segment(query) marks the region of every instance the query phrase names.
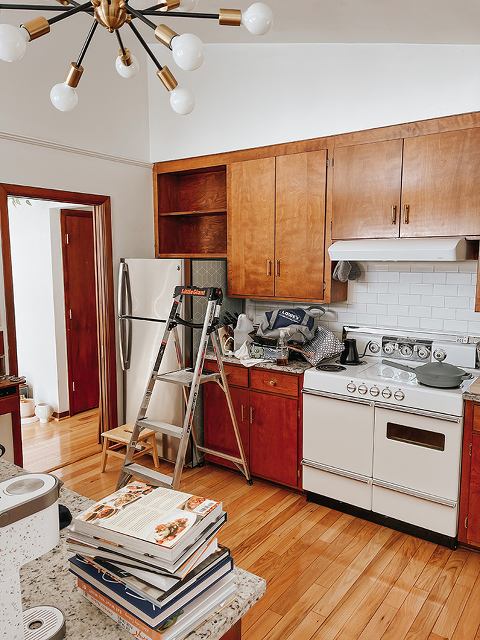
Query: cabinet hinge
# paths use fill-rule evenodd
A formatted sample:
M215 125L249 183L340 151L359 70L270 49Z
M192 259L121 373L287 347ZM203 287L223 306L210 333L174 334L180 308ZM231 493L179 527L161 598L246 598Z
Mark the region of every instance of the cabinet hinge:
M470 443L469 446L469 455L472 456L472 443Z
M468 527L468 517L469 516L465 517L465 521L464 524L466 530Z

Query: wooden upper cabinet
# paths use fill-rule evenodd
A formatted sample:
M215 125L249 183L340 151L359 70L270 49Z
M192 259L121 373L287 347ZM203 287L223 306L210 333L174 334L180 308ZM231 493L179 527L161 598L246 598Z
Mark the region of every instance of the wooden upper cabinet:
M326 183L326 150L317 151L276 157L276 214L275 237L275 297L288 298L321 299L323 295L324 271L325 203Z
M246 296L252 295L270 297L274 296L274 254L275 194L275 157L234 163L228 167L228 216L227 220L228 290L229 295Z
M308 300L323 300L325 233L326 154L326 150L321 150L236 163L229 166L228 203L228 292L232 296L255 297L273 297L281 299Z
M404 160L402 190L402 220L399 233L403 237L480 235L480 128L446 132L404 139ZM405 222L405 206L407 217Z
M332 209L332 239L379 238L398 237L400 204L403 141L399 139L336 148L334 154Z

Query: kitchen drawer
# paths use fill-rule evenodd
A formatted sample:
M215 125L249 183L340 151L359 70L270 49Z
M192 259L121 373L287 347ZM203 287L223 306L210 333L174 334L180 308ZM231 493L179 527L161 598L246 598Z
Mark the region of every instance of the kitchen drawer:
M14 412L19 410L19 396L16 394L0 398L0 413L1 415Z
M229 364L224 364L224 369L227 376L227 381L229 386L248 387L248 369L242 365L238 366ZM205 363L204 369L218 371L218 366L216 362L206 360Z
M299 389L299 376L281 373L275 370L266 370L252 369L250 372L250 388L256 390L275 393L294 397L298 397Z
M476 432L480 432L480 404L474 404L473 409L473 431Z

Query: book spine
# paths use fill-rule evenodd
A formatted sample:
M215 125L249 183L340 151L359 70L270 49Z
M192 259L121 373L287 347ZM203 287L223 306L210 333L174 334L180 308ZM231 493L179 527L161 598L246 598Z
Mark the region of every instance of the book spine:
M80 578L78 578L78 587L89 601L96 606L123 628L140 640L162 640L163 634L155 630L150 628L137 618L108 598L86 583Z

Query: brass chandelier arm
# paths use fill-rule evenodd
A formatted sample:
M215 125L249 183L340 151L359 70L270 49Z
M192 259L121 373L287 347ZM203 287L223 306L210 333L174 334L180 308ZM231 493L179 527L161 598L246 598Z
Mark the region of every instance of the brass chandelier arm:
M48 5L44 5L38 4L34 5L26 4L4 4L0 4L0 9L11 10L35 10L48 11L52 11L66 13L72 11L72 7L55 5L56 6ZM89 7L86 9L80 9L86 12L93 13L93 9L91 3L89 2L82 6ZM69 0L70 4L75 5L75 8L79 7L78 3Z
M84 11L84 12L92 8L91 2L87 2L81 5L77 4L74 8L68 8L67 11L48 20L48 23L51 25L56 23L77 13Z
M81 67L82 62L88 48L90 44L96 29L99 23L95 20L94 20L80 53L76 65L77 67Z
M144 11L137 10L133 8L129 5L127 5L127 11L132 17L136 17L138 18L147 25L154 30L156 29L156 25L151 21L144 17ZM160 14L156 13L154 15L158 16Z
M129 22L128 24L144 49L147 53L159 71L162 71L163 69L162 65L158 61L153 53L148 46L148 45L139 32L133 23L134 22ZM153 28L156 28L152 22ZM131 8L128 9L131 10Z
M220 14L202 13L176 12L170 12L166 13L155 10L164 6L160 4L150 8L141 11L142 15L147 15L161 17L168 16L168 18L173 17L183 17L203 19L213 19L217 20L220 18ZM131 8L129 5L129 11Z

